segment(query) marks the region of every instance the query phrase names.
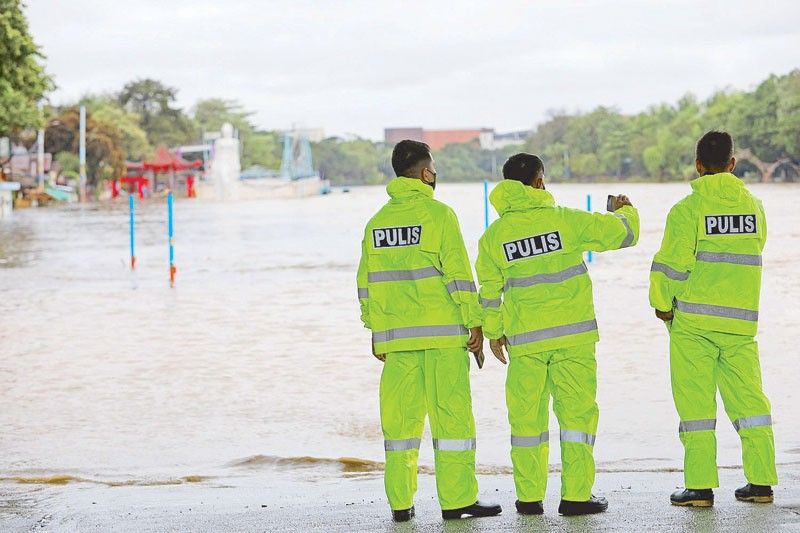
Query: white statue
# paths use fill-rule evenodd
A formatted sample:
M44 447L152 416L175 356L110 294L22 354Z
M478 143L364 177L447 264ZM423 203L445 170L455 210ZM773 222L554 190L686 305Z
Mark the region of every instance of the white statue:
M214 154L211 164L211 175L217 191L217 195L220 200L234 200L238 199L240 173L241 169L239 154L239 140L233 137L233 126L226 122L221 129L221 137L214 142Z

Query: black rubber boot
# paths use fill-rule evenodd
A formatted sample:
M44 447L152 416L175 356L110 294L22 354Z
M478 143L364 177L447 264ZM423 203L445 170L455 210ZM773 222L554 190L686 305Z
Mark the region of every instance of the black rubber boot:
M592 496L588 501L577 501L561 500L558 510L558 513L564 516L571 516L602 513L607 510L608 504L607 500L605 498Z
M712 489L686 489L682 491L676 491L669 497L672 504L677 506L700 507L712 507L714 502L714 495Z
M411 508L403 510L392 510L393 520L396 522L405 522L411 520L415 515L415 508L412 506Z
M515 503L516 508L518 513L524 515L540 515L544 513L542 501L528 502L524 502L517 500Z
M448 510L442 510L442 515L443 519L458 519L465 515L476 517L485 517L499 515L502 511L501 505L477 501L472 505L458 509Z
M749 483L748 484L735 490L735 496L737 500L741 501L759 503L772 503L774 500L773 492L771 487L766 485L757 485Z

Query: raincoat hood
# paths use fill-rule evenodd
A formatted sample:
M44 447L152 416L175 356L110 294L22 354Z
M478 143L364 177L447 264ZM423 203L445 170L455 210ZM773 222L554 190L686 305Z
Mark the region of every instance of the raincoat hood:
M690 182L692 189L698 194L703 197L712 198L725 204L735 204L739 203L746 192L743 181L731 173L725 172L721 173L705 175Z
M419 180L405 177L398 177L391 180L387 185L386 189L389 196L394 200L400 200L407 199L422 195L429 198L433 198L433 188Z
M548 192L544 190L535 188L514 180L503 180L495 186L490 195L490 201L500 216L511 211L518 211L536 208L555 207L555 202L553 196Z

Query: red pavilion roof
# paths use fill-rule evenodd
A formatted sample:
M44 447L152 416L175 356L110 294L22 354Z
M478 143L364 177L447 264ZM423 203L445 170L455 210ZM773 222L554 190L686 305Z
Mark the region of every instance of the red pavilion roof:
M159 145L156 149L153 159L149 161L133 162L126 162L127 170L151 170L158 173L160 172L177 171L197 168L202 166L202 161L189 161L177 156L169 151L164 145Z

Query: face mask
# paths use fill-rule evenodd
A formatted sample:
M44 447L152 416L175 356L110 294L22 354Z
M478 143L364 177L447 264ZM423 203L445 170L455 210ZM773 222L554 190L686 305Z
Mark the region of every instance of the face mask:
M430 169L423 170L422 179L423 183L424 183L428 185L433 189L435 190L436 186L436 181L437 173L429 170ZM432 181L428 181L425 177L426 170L427 170L428 174L429 172L433 177Z

